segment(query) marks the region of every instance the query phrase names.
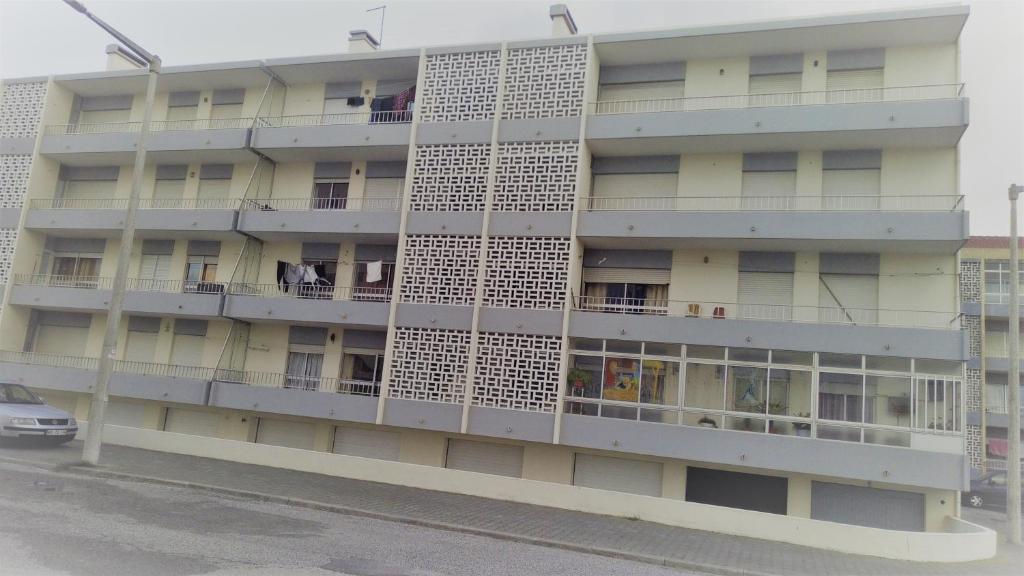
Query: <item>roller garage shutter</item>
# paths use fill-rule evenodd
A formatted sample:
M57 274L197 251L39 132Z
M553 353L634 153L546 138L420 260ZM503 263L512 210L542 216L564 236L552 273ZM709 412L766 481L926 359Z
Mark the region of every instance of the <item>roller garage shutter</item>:
M130 402L119 400L110 400L105 413L105 419L107 424L140 428L144 428L144 421L145 405L142 403Z
M166 431L199 436L217 437L220 417L217 413L179 408L167 408L164 429Z
M662 493L663 469L662 463L576 453L573 480L574 485L598 489L660 497Z
M448 445L446 464L446 468L482 473L514 477L518 478L522 477L523 456L523 447L519 446L466 440L450 439Z
M787 514L788 486L788 478L693 467L688 467L686 481L686 501L735 508L780 514Z
M338 454L395 461L399 460L400 444L400 433L394 431L344 427L336 427L334 441L333 452Z
M910 531L925 531L925 498L924 494L814 481L812 485L811 502L811 518L849 524L886 529Z
M314 446L315 426L311 423L259 418L255 442L264 444L294 448L312 450Z

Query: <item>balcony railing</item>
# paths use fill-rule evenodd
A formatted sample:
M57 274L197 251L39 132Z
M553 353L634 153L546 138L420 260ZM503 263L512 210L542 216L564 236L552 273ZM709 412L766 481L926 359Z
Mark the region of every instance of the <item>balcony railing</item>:
M84 276L41 274L13 274L12 279L13 285L57 287L93 289L104 289L108 290L112 288L112 278L97 276Z
M242 203L241 209L255 211L340 211L389 212L399 210L401 199L397 197L388 198L384 197L342 198L320 198L304 197L302 198L282 198L248 199Z
M795 196L762 196L652 197L589 197L585 205L588 211L665 211L698 212L775 211L803 212L832 211L866 212L885 211L915 211L958 212L963 210L963 195L851 196Z
M225 292L225 283L181 280L142 278L128 278L126 284L126 289L130 291L199 294L221 294Z
M136 361L116 360L114 364L114 371L120 373L212 381L216 369L203 367L166 364ZM57 368L70 368L91 371L98 370L98 358L31 352L0 351L0 362L52 367Z
M320 300L337 300L360 301L387 302L391 299L392 288L357 287L305 285L237 283L231 283L228 287L228 295L247 296L270 298L290 298Z
M272 128L339 125L390 124L411 122L413 113L411 110L394 111L370 111L327 114L299 115L272 117L262 117L257 120L257 127L268 127Z
M174 120L151 121L150 130L154 132L192 130L241 129L249 128L254 122L254 117L242 118ZM62 124L46 126L44 134L48 136L98 134L111 133L140 133L142 122L123 122Z
M218 369L214 377L218 381L264 387L295 389L307 391L318 391L367 396L379 396L379 382L375 382L329 377L319 377L267 372L231 370Z
M1009 304L1010 298L1008 292L991 292L985 291L985 304ZM1024 305L1024 293L1019 298L1020 302Z
M952 99L964 97L964 84L947 84L835 90L788 92L765 94L751 94L603 101L591 103L591 111L596 114L626 114L771 107L784 107L808 105L852 104L857 103Z
M1007 470L1007 460L1001 459L988 458L985 462L985 466L988 470L992 471L996 471ZM1024 472L1024 458L1021 462L1021 468L1023 474Z
M204 210L237 210L242 202L240 198L144 198L139 200L139 209L143 210L156 209ZM31 209L95 210L127 210L128 198L52 198L50 199L37 199L31 200L29 205Z
M954 312L803 306L727 302L687 301L660 299L636 299L609 297L578 296L573 298L575 310L606 313L662 315L697 318L755 320L786 322L908 327L947 330L957 330L961 328L960 315Z
M0 351L0 362L62 368L69 368L85 370L96 370L98 366L98 359L94 358L54 354L31 352Z

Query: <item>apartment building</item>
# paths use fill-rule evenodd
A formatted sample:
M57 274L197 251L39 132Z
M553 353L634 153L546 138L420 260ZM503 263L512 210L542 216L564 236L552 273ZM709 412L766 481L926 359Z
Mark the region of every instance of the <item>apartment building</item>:
M974 236L969 239L961 253L961 307L969 338L969 358L967 362L966 415L967 444L971 469L975 475L994 470L1005 470L1007 465L1009 411L1008 376L1009 357L1008 338L1009 327L1010 241L1009 237Z
M897 558L962 561L994 554L994 535L958 520L959 491L966 487L964 383L968 341L959 321L958 251L969 235L958 182L958 143L967 126L968 101L959 78L959 36L968 8L937 8L635 33L580 35L565 6L554 6L549 39L380 51L371 35L354 31L347 54L163 68L158 89L110 405L106 441L603 513ZM147 73L122 64L115 49L106 72L5 81L2 112L3 250L6 280L0 328L0 377L25 383L86 422L129 190Z

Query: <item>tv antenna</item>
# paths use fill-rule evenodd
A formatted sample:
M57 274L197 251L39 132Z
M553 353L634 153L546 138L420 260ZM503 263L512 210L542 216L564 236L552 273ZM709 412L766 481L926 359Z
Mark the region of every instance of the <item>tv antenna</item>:
M386 9L386 5L382 5L377 7L366 10L366 12L380 11L381 13L379 30L378 41L378 47L383 48L383 32Z

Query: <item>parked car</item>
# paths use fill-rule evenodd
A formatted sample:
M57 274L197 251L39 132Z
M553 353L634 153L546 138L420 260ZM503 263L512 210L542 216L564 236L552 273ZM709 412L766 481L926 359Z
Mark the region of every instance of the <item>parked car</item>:
M971 490L963 497L963 502L971 507L998 510L1006 510L1007 486L1007 471L991 471L971 481Z
M64 411L48 405L44 401L22 385L7 383L0 383L0 438L34 439L49 444L62 444L73 439L78 432L78 423L72 415Z

